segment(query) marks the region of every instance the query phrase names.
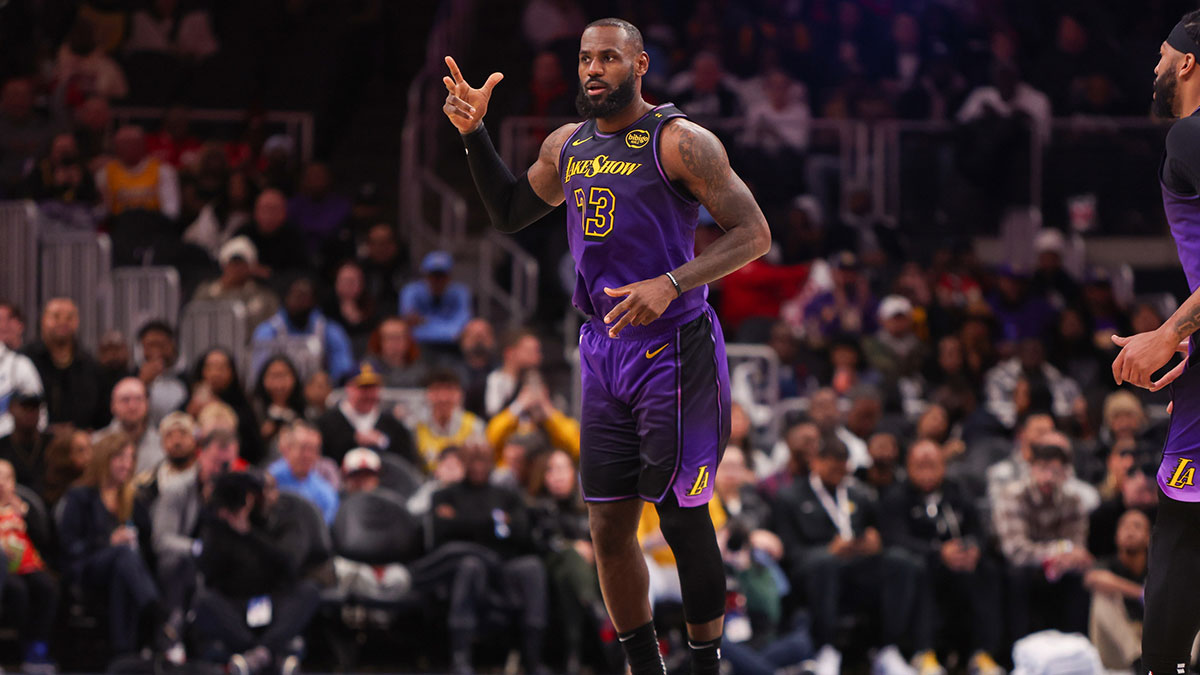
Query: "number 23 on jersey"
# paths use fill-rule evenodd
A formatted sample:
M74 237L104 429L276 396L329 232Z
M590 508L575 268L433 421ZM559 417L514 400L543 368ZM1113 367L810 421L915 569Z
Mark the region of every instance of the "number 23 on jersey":
M615 196L609 188L596 186L592 186L587 192L584 188L576 188L574 194L577 208L581 210L583 217L583 235L585 240L594 241L602 241L610 234L613 228L613 219L615 208Z

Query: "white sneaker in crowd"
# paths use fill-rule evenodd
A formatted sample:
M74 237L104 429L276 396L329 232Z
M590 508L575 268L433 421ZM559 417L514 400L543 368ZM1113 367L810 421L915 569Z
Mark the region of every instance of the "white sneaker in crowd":
M908 663L895 645L889 645L880 650L873 661L871 675L917 675L917 671Z
M814 660L813 672L817 675L840 675L842 656L839 651L830 645L824 645L818 652Z

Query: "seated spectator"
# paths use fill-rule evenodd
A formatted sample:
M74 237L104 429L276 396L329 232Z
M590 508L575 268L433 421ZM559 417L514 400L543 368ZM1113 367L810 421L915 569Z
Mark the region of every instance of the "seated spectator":
M197 558L202 550L200 535L205 496L210 493L217 478L232 469L238 460L238 443L236 435L229 431L217 430L192 443L192 469L187 473L191 478L161 485L159 497L152 505L152 547L157 560L157 577L163 590L164 607L168 614L168 624L178 631L182 631L187 604L196 589Z
M1049 138L1052 119L1051 103L1047 96L1021 80L1020 74L1015 67L1009 64L998 64L993 68L991 83L977 88L970 93L956 116L959 122L965 123L993 117L1004 119L1027 119L1031 126L1031 130L1045 141Z
M84 473L92 461L93 453L90 433L76 428L69 424L57 426L53 439L46 449L46 469L43 489L40 493L48 508L53 508L62 496Z
M474 436L483 436L484 422L475 415L463 409L463 392L461 382L456 372L445 369L439 369L430 373L425 385L427 406L420 416L410 420L409 425L413 430L418 452L423 459L426 472L431 471L441 451L448 446L461 446Z
M366 293L377 301L378 305L383 308L398 307L400 291L408 274L408 259L397 239L396 227L388 223L377 223L370 226L365 237L365 255L359 259L363 269Z
M505 337L501 349L501 365L488 375L485 399L487 417L493 417L516 399L518 392L527 382L526 377L530 372L540 369L542 365L542 346L541 341L534 332L528 329L523 329L512 332Z
M197 187L197 200L205 200L194 217L190 214L182 220L181 225L185 225L182 235L182 240L205 250L211 258L218 259L221 247L243 226L250 222L257 191L246 172L239 170L230 171L224 166L225 158L219 147L210 144L203 147L198 159L194 160L188 155L189 161L200 161L205 170L207 185Z
M254 475L262 480L263 498L260 506L256 510L264 521L266 534L289 555L289 563L296 578L314 583L320 589L332 587L336 582L333 554L327 525L318 507L300 495L281 492L275 479L270 473L262 473L255 471ZM339 466L322 459L316 468L337 490L341 480Z
M363 270L355 261L346 261L337 267L335 275L334 296L324 307L325 314L345 329L350 339L353 353L356 357L360 357L366 353L369 338L377 326L376 304L373 298L366 293Z
M888 491L880 503L880 529L885 545L902 548L925 562L933 595L931 624L953 630L958 617L968 622L967 630L954 630L954 648L963 659L970 653L970 672L980 675L999 675L1003 672L993 658L1002 654L1003 632L999 612L1001 575L994 562L981 551L987 540L987 529L973 505L973 498L954 482L945 481L945 461L941 447L931 440L920 440L910 447L907 459L907 478Z
M0 194L11 197L25 175L27 166L38 158L49 147L54 134L53 125L36 113L34 108L35 96L34 81L23 77L16 77L5 81L0 89Z
M421 466L421 458L417 453L410 434L406 427L381 405L381 389L382 379L369 363L363 363L351 376L345 387L346 398L335 408L327 411L317 422L323 441L324 454L340 464L345 454L355 447L365 447L381 452L388 452L409 462L415 467Z
M322 257L324 245L335 236L338 228L350 215L350 201L343 196L332 191L333 177L328 166L319 162L313 162L304 167L297 193L288 201L287 210L288 218L302 231L310 253L315 257Z
M811 347L820 346L836 335L860 336L869 334L875 330L874 321L877 303L869 288L866 277L862 273L857 256L847 250L835 255L832 265L832 288L820 291L805 306L803 311L805 339Z
M177 411L166 416L158 426L159 435L162 440L164 459L151 471L139 475L135 478L141 486L141 497L152 510L159 495L174 488L194 482L196 474L197 442L195 419L185 412Z
M462 451L460 447L455 445L448 445L439 452L434 466L427 479L407 501L407 507L414 515L423 516L429 512L432 495L443 488L462 480L465 472L462 457ZM479 445L487 447L486 441L479 436L467 441L467 445Z
M502 449L509 437L515 434L535 432L546 437L552 447L565 450L574 457L579 457L580 431L579 422L557 409L550 400L548 391L540 375L535 371L529 371L533 377L528 377L514 401L488 422L485 431L488 441L497 449Z
M132 14L130 33L123 46L127 52L151 52L167 54L190 61L201 61L219 50L219 43L214 35L208 10L201 9L180 10L178 0L155 0L148 9L140 9Z
M52 441L52 434L38 430L42 406L42 397L40 393L17 392L11 396L9 406L9 417L11 422L10 434L0 437L0 458L11 463L18 483L31 488L40 494L44 488L48 446Z
M994 504L1001 499L1001 492L1009 486L1024 482L1029 475L1034 446L1042 442L1043 438L1050 435L1062 436L1056 432L1053 417L1047 414L1031 414L1026 417L1018 428L1015 447L1010 457L988 467L986 474L988 500ZM1066 482L1064 486L1067 491L1079 497L1087 513L1096 509L1100 502L1099 494L1096 488L1074 476L1073 467L1068 466Z
M1008 429L1014 428L1017 415L1014 393L1020 380L1025 379L1032 390L1044 390L1049 391L1051 411L1058 418L1069 418L1074 400L1080 396L1079 386L1045 361L1044 348L1040 339L1029 338L1020 341L1017 355L999 363L987 372L984 383L987 410Z
M202 142L189 132L189 110L183 105L173 105L164 112L160 130L147 136L148 153L178 170L181 166L193 170L201 162ZM224 169L224 158L218 149L216 153Z
M97 96L109 99L121 99L127 95L129 87L121 68L106 52L102 45L98 44L95 28L89 19L81 16L75 22L57 53L53 77L56 88L65 90L67 100L81 100L90 96Z
M671 94L681 109L691 117L710 122L735 117L741 110L741 102L736 90L726 82L726 77L719 57L714 52L706 51L698 54L693 58L691 70L674 77L668 88Z
M63 133L54 137L48 155L40 159L27 176L25 184L25 195L37 202L52 202L89 209L100 200L92 175L83 162L74 136L69 133Z
M907 412L900 389L901 381L918 376L925 357L924 345L914 332L913 305L905 296L893 295L885 298L880 304L877 314L880 329L863 341L863 350L868 364L883 376L882 384L889 397L889 410L899 410Z
M49 424L68 422L82 429L94 429L106 425L108 390L101 391L99 364L80 346L78 341L79 317L75 303L67 298L53 298L46 303L41 319L40 340L27 347L25 352L36 368L44 388Z
M24 657L21 673L55 673L47 647L54 624L58 595L57 581L50 576L47 566L26 529L26 515L30 506L16 492L16 481L13 466L7 460L0 460L0 540L3 546L3 566L0 570L3 590L3 607L7 621L18 628Z
M782 542L774 532L770 531L772 514L769 506L754 487L753 474L749 469L744 452L738 446L728 446L722 459L721 470L715 476L714 493L727 517L725 534L730 543L728 548L739 549L744 546L749 550L760 552L776 563L782 560L784 553Z
M136 445L135 461L135 474L154 470L163 459L162 441L156 428L150 426L148 418L148 407L145 386L139 378L128 377L117 383L112 392L111 403L113 421L109 426L96 432L93 442L97 442L109 434L122 433Z
M899 444L894 434L883 432L877 432L868 439L867 449L871 462L870 466L860 468L854 476L870 489L880 498L894 485L904 481L904 471L901 466Z
M393 519L406 508L400 495L380 487L381 461L378 454L368 448L356 448L347 453L342 464L344 491L340 499L338 518L333 527L335 543L339 553L334 562L338 586L353 599L361 598L380 601L396 601L412 588L412 576L398 555L405 542L396 541L398 532L410 525L414 531L420 527L415 519L405 523L387 522L384 518ZM363 516L365 509L383 503L383 499L394 511L379 518L361 517L351 523L355 515ZM390 552L387 559L368 559L365 551L373 549L380 555Z
M115 157L107 162L96 172L95 183L108 214L115 216L128 211L139 210L158 212L172 220L179 216L181 208L180 188L178 175L171 166L148 154L144 132L141 127L130 125L119 128L114 138Z
M258 265L254 269L257 275L265 277L270 276L280 280L290 274L309 272L314 267L301 231L293 224L287 221L287 206L284 194L276 189L264 189L254 203L253 221L244 225L233 233L233 237L245 236L253 244L258 256Z
M606 625L608 619L600 593L588 521L588 513L579 490L578 472L571 456L565 451L553 450L535 459L529 473L526 493L532 500L530 510L534 539L545 565L556 616L561 627L567 659L566 672L577 672L584 644L584 628Z
M312 374L304 384L304 396L306 404L305 418L310 420L317 419L326 412L328 399L333 389L329 374L322 369Z
M1010 634L1022 636L1038 630L1050 628L1068 632L1084 632L1087 620L1087 597L1083 585L1083 573L1094 563L1086 548L1087 514L1080 496L1065 488L1071 464L1070 443L1062 434L1054 432L1042 436L1032 448L1028 478L1005 487L997 497L994 507L995 530L1007 564Z
M1099 433L1099 443L1091 457L1076 461L1076 470L1080 477L1098 484L1102 499L1110 499L1119 492L1119 484L1126 472L1134 465L1150 459L1148 449L1141 447L1141 435L1147 425L1145 410L1140 399L1127 391L1116 391L1105 397L1102 416L1103 425ZM1121 457L1120 466L1115 466L1114 461Z
M399 314L414 326L413 334L417 341L423 345L444 350L454 348L464 327L472 316L472 300L469 288L461 282L452 282L450 274L453 267L453 260L449 253L442 251L433 251L422 260L420 271L425 278L407 283L401 291Z
M228 430L236 431L240 442L242 458L253 464L259 463L265 455L260 440L258 426L251 407L247 399L231 353L219 346L201 354L194 364L191 374L191 396L185 409L196 418L203 436L213 428L205 423L203 411L210 403L219 402L226 405L233 418L226 421L233 426Z
M485 405L487 381L496 366L495 357L496 339L491 323L483 318L474 318L467 323L460 336L459 345L462 361L459 367L465 394L464 407L476 415L485 416Z
M835 435L845 445L850 456L850 466L852 471L869 466L871 461L867 442L876 431L882 417L882 400L878 391L868 386L861 386L850 392L850 407L845 416L845 422L834 431Z
M319 508L327 524L332 524L337 512L338 496L336 488L317 471L317 464L321 457L322 439L320 431L308 422L298 420L288 425L280 434L279 444L282 457L269 466L268 471L275 479L280 490L295 493L309 500Z
M366 361L379 373L385 387L406 388L416 388L422 386L429 370L426 360L421 357L420 348L412 337L412 331L407 322L400 317L392 316L383 319L375 330L368 344Z
M281 349L278 339L296 337L316 338L307 340L305 357L312 357L317 367L323 367L335 382L341 382L353 369L355 364L349 338L344 329L337 323L328 319L316 306L314 283L303 276L291 282L288 287L283 306L273 317L258 326L254 331L252 339L253 351L251 370L257 376L268 358ZM295 360L299 354L288 354ZM302 365L301 372L307 372Z
M141 352L135 361L138 377L147 389L149 410L148 414L149 424L155 427L168 414L183 407L188 397L188 390L180 375L182 368L178 361L178 349L175 332L166 322L155 320L145 324L139 329L137 337Z
M24 316L18 306L0 300L0 344L15 352L19 351L24 343L25 323Z
M999 327L998 340L1002 349L1007 345L1012 345L1025 340L1041 340L1051 327L1057 311L1047 299L1029 290L1027 272L1012 265L1007 265L999 269L996 280L996 292L987 298L991 310ZM1006 350L1010 355L1012 350Z
M206 580L206 587L194 601L195 628L203 640L217 642L232 653L228 668L231 673L256 673L273 668L278 672L290 674L299 670L299 655L291 647L293 640L304 632L319 604L318 590L315 586L296 577L287 551L273 542L252 514L262 504L262 486L248 474L225 474L214 485L208 505L212 517L203 528L199 566Z
M260 423L260 435L264 447L270 448L274 444L281 429L288 424L298 419L305 419L305 405L302 383L295 367L285 355L275 355L268 360L259 375L253 394L252 406Z
M794 585L805 589L813 619L813 644L819 646L816 671L823 674L840 672L841 655L832 644L839 616L850 608L845 599L871 596L883 628L877 640L884 646L875 659L875 667L905 673L907 666L897 646L906 641L912 645L921 663L932 657L931 628L918 611L917 597L926 592L922 566L911 554L894 549L884 550L878 527L877 503L869 494L847 479L849 454L843 444L831 438L819 450L807 481L799 481L779 493L775 510L776 531L784 544L788 575ZM841 592L846 586L854 589L853 594Z
M1117 553L1114 543L1120 519L1128 510L1139 510L1146 514L1153 524L1157 514L1159 489L1156 478L1158 463L1152 461L1142 465L1136 465L1117 447L1110 456L1112 465L1126 467L1122 478L1118 481L1116 493L1111 497L1104 499L1089 517L1088 540L1088 550L1096 559L1108 557Z
M221 268L221 276L216 279L200 284L193 295L194 300L239 300L245 305L247 325L257 326L271 318L279 310L279 299L271 289L254 278L253 272L258 266L257 248L246 236L237 236L221 245L217 258Z
M817 425L811 422L800 422L791 426L785 431L783 443L787 451L787 460L783 467L760 482L759 489L769 501L773 502L779 492L800 480L806 480L812 463L821 447L822 441L821 433Z
M153 576L141 552L150 552L151 522L144 504L137 500L137 491L132 481L136 446L131 438L116 432L97 444L92 462L80 483L64 494L58 530L63 574L67 582L81 585L86 597L101 597L106 600L110 651L117 657L133 654L138 648L138 627L146 624L155 628L155 648L162 650L177 637L166 632L166 617Z
M528 510L518 492L489 484L493 463L493 454L487 447L468 446L464 450L465 477L462 482L450 485L432 496L432 540L435 547L461 542L474 544L486 550L488 556L467 556L460 562L454 585L464 593L454 595L449 617L452 669L460 673L472 672L471 648L483 618L494 603L519 616L521 658L526 672L537 673L541 665L543 639L546 627L547 593L545 568L535 554Z
M1116 532L1116 553L1096 561L1095 567L1085 573L1084 584L1092 594L1088 635L1096 647L1105 668L1116 671L1140 668L1144 588L1147 568L1151 522L1141 510L1130 510L1121 516Z

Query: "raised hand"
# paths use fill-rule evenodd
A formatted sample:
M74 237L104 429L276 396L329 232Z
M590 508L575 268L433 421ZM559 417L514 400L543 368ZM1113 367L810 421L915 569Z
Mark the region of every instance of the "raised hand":
M474 88L466 83L453 57L446 56L445 61L452 76L444 76L443 81L449 91L443 110L455 127L463 134L471 133L479 127L486 112L493 89L504 77L502 73L496 72L491 74L481 88Z

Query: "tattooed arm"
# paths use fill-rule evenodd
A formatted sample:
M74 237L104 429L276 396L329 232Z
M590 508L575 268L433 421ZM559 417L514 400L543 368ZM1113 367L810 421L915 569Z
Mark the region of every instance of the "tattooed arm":
M749 189L731 168L723 145L711 132L688 120L680 119L669 122L662 132L660 147L664 172L674 185L692 195L707 209L724 233L700 255L671 272L679 286L679 291L666 275L605 291L612 297L626 296L604 317L607 325L619 319L608 332L614 337L627 325L644 325L659 317L677 295L721 278L766 253L770 246L771 238L767 222Z
M1200 329L1200 290L1196 291L1177 309L1175 313L1156 330L1125 337L1113 335L1113 342L1122 348L1112 366L1113 376L1118 385L1127 382L1154 391L1164 388L1181 375L1186 367L1187 357L1157 381L1151 381L1152 374L1165 365L1177 350L1187 355L1189 338Z

